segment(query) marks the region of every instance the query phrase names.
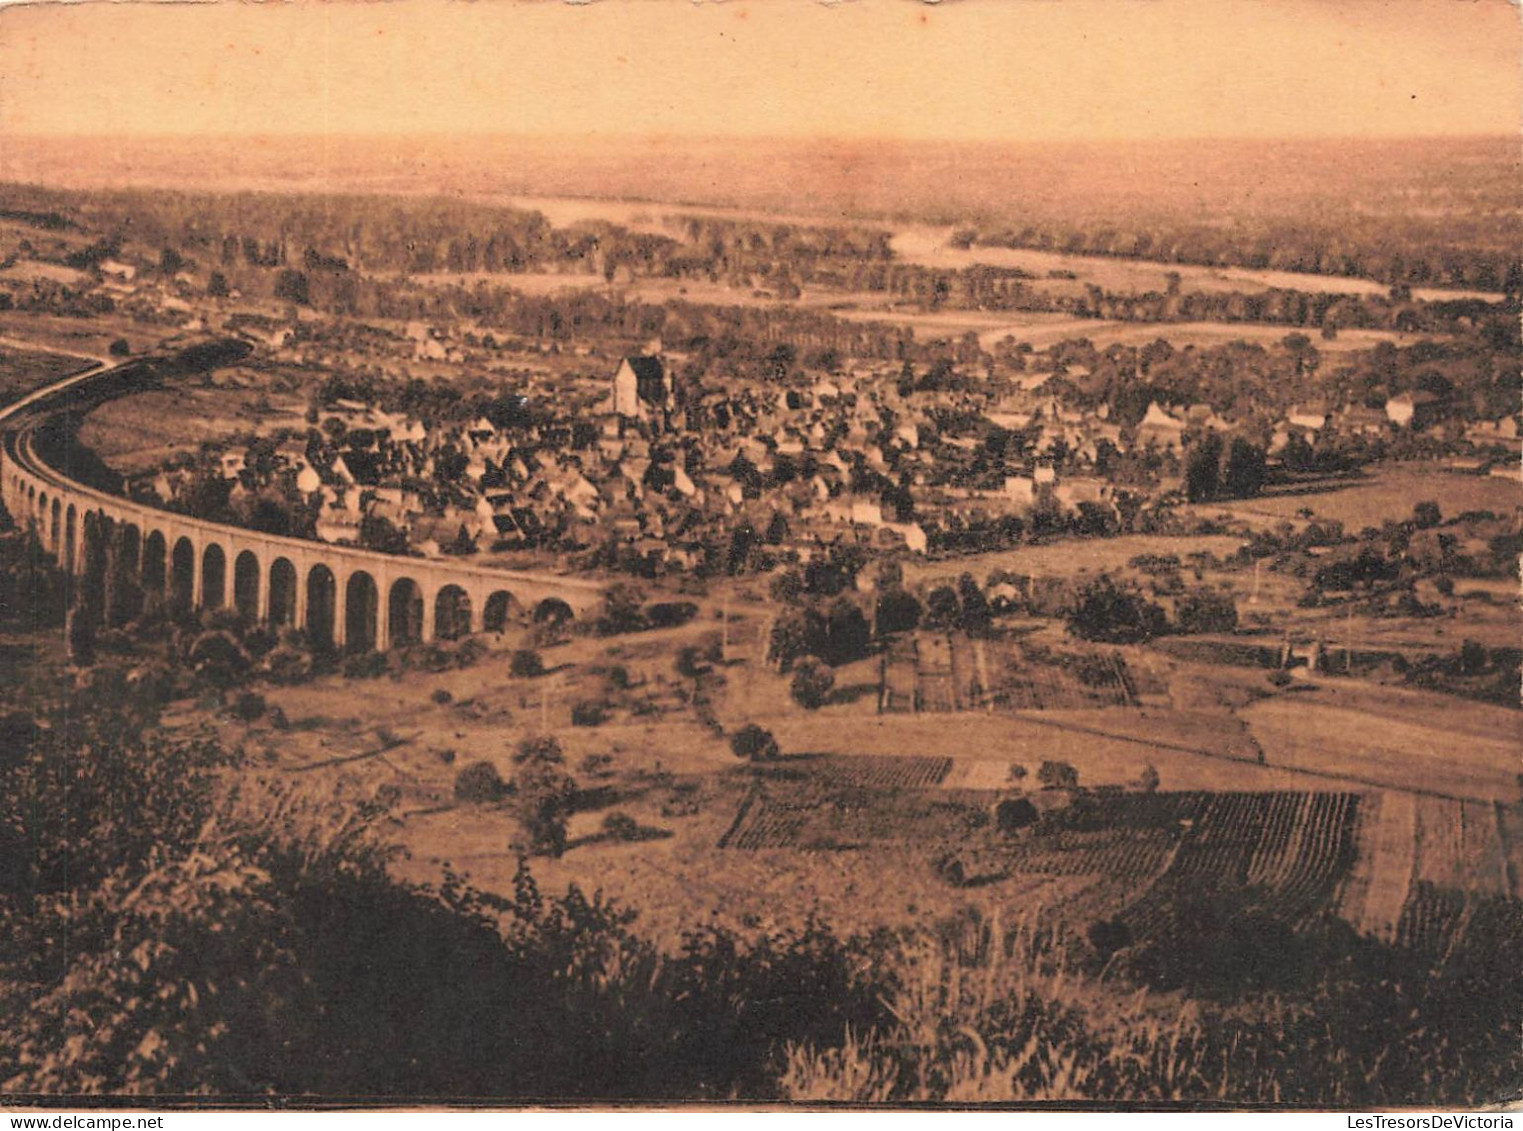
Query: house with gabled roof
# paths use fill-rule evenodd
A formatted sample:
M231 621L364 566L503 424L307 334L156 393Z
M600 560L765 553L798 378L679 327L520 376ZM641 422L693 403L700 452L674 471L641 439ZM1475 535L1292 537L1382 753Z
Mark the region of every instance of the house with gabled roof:
M1137 444L1141 447L1152 446L1163 450L1182 448L1186 424L1184 420L1171 414L1154 401L1149 406L1137 429Z
M1390 425L1389 417L1383 411L1358 404L1349 404L1337 415L1336 424L1339 430L1346 433L1377 436L1386 434Z
M1441 407L1441 400L1432 393L1424 390L1418 390L1400 394L1388 399L1385 407L1388 418L1398 427L1421 429L1431 424L1438 414Z
M1329 410L1322 404L1293 405L1285 420L1292 427L1314 432L1318 432L1328 425L1331 415Z

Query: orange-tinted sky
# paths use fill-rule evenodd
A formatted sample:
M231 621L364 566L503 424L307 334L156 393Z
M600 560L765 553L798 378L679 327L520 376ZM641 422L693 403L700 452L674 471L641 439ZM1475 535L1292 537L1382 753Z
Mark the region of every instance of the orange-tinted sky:
M95 134L490 132L521 134L842 135L1008 139L1517 133L1523 105L1519 10L1507 0L964 0L934 6L909 0L726 0L606 0L578 5L550 0L415 0L261 3L216 0L201 5L134 2L26 5L0 10L0 133Z

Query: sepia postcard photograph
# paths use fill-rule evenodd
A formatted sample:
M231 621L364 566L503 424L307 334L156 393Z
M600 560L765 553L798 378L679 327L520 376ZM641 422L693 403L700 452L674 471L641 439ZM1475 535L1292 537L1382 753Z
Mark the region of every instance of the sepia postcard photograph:
M1503 1129L1523 1102L1523 400L1523 17L1513 0L299 0L0 4L0 1107L612 1108L1449 1111Z

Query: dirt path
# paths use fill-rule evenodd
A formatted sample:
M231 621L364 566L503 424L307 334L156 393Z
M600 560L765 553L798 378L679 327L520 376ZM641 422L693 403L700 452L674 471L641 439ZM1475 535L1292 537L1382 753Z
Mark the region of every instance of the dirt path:
M385 756L388 752L413 743L418 735L408 738L398 738L387 742L376 748L355 754L340 756L316 762L284 767L288 772L293 773L307 772L372 759L385 760Z
M974 639L973 645L978 684L981 690L983 698L987 701L993 687L987 661L987 655L984 641L980 639Z

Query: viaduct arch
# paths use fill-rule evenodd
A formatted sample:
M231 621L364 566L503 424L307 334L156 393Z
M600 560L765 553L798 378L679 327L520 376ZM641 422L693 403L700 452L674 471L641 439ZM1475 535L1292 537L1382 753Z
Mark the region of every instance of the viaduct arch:
M120 556L143 594L155 594L179 610L228 608L275 627L296 627L345 651L362 651L504 630L514 609L539 620L585 615L601 607L605 588L599 582L540 573L497 570L456 560L414 558L263 533L187 517L102 492L66 477L37 456L31 430L85 381L115 370L96 370L66 378L33 393L0 412L0 498L18 525L30 525L61 566L74 576L84 572L84 523L100 524L132 551Z

